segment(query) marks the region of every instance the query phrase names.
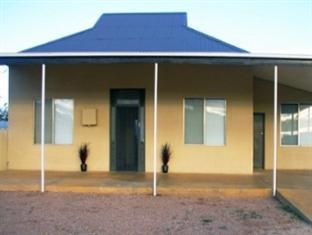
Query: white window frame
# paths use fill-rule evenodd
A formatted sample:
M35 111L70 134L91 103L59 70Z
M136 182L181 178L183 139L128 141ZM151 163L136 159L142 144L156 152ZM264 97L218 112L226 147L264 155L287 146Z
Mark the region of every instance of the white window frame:
M279 109L280 107L279 123L280 121L279 125L280 131L279 130L280 140L280 146L283 147L304 147L302 148L308 147L312 147L312 143L309 145L301 145L300 132L300 106L303 105L308 105L312 106L312 102L282 102L284 103L280 103ZM286 145L282 143L282 133L281 135L282 129L282 123L281 119L282 111L282 105L297 105L298 121L298 143L297 145L291 144L293 145Z
M208 97L183 97L183 124L182 122L183 128L183 137L182 135L184 145L192 145L199 146L218 147L225 147L227 144L227 101L225 98L221 98L213 97L214 98ZM213 145L205 144L205 125L206 115L205 108L206 100L224 100L225 108L224 128L224 143L221 145ZM203 143L198 144L190 143L185 143L185 100L187 99L199 99L203 100Z
M56 98L46 97L45 100L52 100L52 123L54 123L55 114L54 101L55 100L72 100L73 104L73 111L72 116L73 114L72 131L72 143L66 144L65 142L64 144L60 143L45 143L45 145L52 145L56 146L58 145L62 146L66 145L69 146L74 144L75 140L75 133L74 135L75 127L75 100L72 98ZM36 133L36 120L35 116L36 108L36 101L40 101L41 103L41 98L35 98L33 101L33 143L35 145L39 145L42 143L40 142L36 143L36 137L35 139ZM51 129L52 133L52 140L55 139L55 126L53 125Z

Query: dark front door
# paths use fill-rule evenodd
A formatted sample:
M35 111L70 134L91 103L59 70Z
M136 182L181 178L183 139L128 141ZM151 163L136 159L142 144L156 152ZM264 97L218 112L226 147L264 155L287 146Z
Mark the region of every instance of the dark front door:
M255 113L254 116L254 168L264 168L264 130L265 118L264 120L265 115L262 113Z
M121 90L113 89L111 93L110 138L110 171L145 171L145 153L144 114L144 90L138 89L129 89Z
M138 171L138 137L137 133L138 125L137 127L138 119L138 107L126 107L120 106L122 107L117 107L116 112L116 148L117 154L116 165L116 170L121 171Z

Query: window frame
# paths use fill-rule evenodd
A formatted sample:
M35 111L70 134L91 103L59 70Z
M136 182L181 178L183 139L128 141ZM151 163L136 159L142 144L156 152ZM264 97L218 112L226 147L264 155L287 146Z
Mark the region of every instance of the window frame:
M279 108L279 132L280 146L283 147L296 147L300 146L300 142L299 125L300 120L299 115L299 113L300 103L294 102L286 102L284 103L280 103ZM282 105L297 105L298 122L298 144L296 144L286 145L282 143L282 133L281 135L282 129L282 123L281 119L282 111Z
M226 98L210 97L202 97L194 96L191 96L187 97L183 97L183 119L182 123L183 127L183 131L182 140L184 145L188 145L189 146L193 145L198 146L217 147L226 147L227 145L227 104L228 106L227 100ZM224 143L221 145L214 145L206 144L205 141L205 125L206 115L205 108L206 100L224 100L225 109L224 128ZM186 99L199 99L203 100L203 143L198 144L192 143L186 143L185 140L185 103Z
M45 145L58 146L69 146L74 145L75 139L75 99L73 98L59 98L61 97L56 98L46 97L45 100L52 100L52 121L53 125L51 129L52 131L52 140L54 139L55 135L55 128L54 123L55 115L54 100L71 100L73 103L73 109L72 116L73 114L72 129L72 142L68 144L66 143L44 143ZM36 133L36 119L35 115L36 109L36 102L39 101L40 101L41 104L41 98L34 98L33 101L33 127L32 125L33 133L33 145L38 146L36 145L41 145L41 141L38 143L36 143L36 137L35 139Z
M279 131L280 147L291 147L289 148L296 147L302 147L300 148L312 147L312 143L308 145L301 145L300 130L300 106L303 105L310 105L312 108L312 102L282 102L284 103L280 103L279 108ZM286 145L282 143L282 137L281 133L282 129L282 123L281 119L282 111L282 105L297 105L298 123L298 143L297 145L291 144L293 145Z

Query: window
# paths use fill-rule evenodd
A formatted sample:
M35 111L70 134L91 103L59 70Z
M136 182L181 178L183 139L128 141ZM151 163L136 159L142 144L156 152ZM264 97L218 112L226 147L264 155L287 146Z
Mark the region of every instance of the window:
M189 98L185 98L185 121L184 125L185 135L184 140L186 144L203 144L217 146L221 146L225 144L225 117L226 113L225 100L223 99L207 99Z
M298 145L305 146L312 145L312 105L306 104L281 104L281 145Z
M73 136L73 99L46 99L45 104L45 143L52 144L72 144ZM35 100L35 143L41 143L41 100Z
M201 99L185 99L185 143L188 144L202 144L203 142L203 122L204 118L203 113L203 105L204 101Z
M281 139L282 145L297 145L298 143L298 105L296 104L286 104L281 106Z

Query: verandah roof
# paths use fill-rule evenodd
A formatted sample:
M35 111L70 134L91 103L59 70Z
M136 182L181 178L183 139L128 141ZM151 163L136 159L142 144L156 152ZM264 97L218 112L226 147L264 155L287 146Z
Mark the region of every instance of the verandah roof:
M92 63L156 63L176 63L199 64L232 65L312 65L312 55L295 55L273 54L240 53L216 52L218 53L208 52L126 52L51 52L5 53L0 53L0 64L69 64Z
M123 63L162 63L185 64L199 64L231 66L247 66L252 67L254 76L268 80L273 82L273 74L272 66L276 65L280 65L280 78L279 83L300 89L312 92L312 55L293 55L271 54L236 53L216 53L184 52L95 52L66 52L62 53L58 52L38 52L36 53L0 53L0 64L8 65L25 64L47 64L100 64Z

